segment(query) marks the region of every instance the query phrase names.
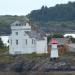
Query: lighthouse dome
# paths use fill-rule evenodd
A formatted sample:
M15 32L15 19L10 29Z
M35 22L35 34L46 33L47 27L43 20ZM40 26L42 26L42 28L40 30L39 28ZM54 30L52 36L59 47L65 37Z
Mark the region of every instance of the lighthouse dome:
M58 41L54 38L52 38L50 43L53 44L58 44Z

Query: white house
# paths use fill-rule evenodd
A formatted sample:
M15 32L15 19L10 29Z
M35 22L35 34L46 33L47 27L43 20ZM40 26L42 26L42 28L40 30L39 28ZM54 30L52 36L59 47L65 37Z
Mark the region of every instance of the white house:
M15 21L15 22L11 24L11 33L9 37L9 54L29 54L34 52L39 53L47 53L47 37L40 32L34 31L31 26L27 21L27 23L25 22Z

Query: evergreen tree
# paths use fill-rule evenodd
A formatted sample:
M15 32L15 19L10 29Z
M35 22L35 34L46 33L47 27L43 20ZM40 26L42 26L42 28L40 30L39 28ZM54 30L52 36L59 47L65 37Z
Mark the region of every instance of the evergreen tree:
M2 40L1 39L0 37L0 48L4 48L4 45Z
M49 7L45 6L42 6L41 9L37 10L33 10L29 15L28 13L28 17L34 21L40 21L44 22L53 21L63 21L61 20L66 21L72 20L70 21L75 20L75 2L70 2L67 4L58 4L54 7L47 8Z

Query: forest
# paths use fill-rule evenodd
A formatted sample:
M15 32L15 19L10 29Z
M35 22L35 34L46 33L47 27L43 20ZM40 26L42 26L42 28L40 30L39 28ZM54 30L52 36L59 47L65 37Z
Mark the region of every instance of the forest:
M31 13L27 16L33 21L39 21L43 22L56 21L71 21L75 20L75 2L70 2L67 4L57 4L57 5L53 7L49 7L49 8L46 6L42 6L41 9L31 11Z
M47 29L52 30L56 30L54 29L58 30L59 27L59 30L63 30L61 31L66 30L74 30L75 28L75 2L69 2L66 4L58 4L53 7L42 6L41 9L31 11L31 13L26 16L33 22L35 23L33 24L36 24L40 26L47 27Z

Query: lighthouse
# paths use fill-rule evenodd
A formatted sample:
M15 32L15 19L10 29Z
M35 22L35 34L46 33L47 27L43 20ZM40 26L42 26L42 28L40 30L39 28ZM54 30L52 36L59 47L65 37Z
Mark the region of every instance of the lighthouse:
M58 52L58 47L57 49L58 41L54 38L52 38L50 43L51 45L51 50L50 55L50 59L53 60L57 59L59 57Z

